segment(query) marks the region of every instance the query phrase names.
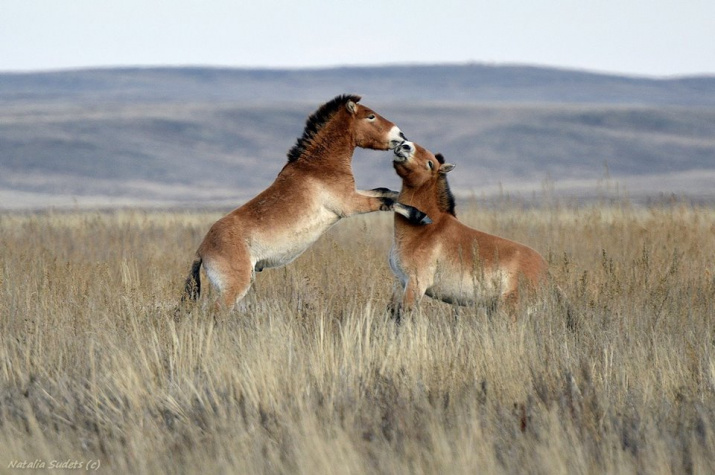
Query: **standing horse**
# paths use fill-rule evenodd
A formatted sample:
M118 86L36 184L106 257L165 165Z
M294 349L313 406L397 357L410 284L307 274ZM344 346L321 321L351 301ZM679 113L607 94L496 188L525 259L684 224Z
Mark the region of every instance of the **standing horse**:
M397 126L358 102L361 97L353 95L341 95L326 103L308 118L303 134L288 153L288 162L283 168L272 185L248 202L217 221L210 229L198 249L186 283L182 302L187 299L196 300L200 294L200 269L202 265L211 283L220 291L223 307L228 309L245 296L258 270L286 265L299 256L325 232L342 218L357 214L383 210L393 210L404 215L411 221L429 223L429 218L419 211L395 202L398 193L384 188L367 191L357 191L351 165L352 156L356 147L388 151L404 141L404 136Z
M400 311L412 308L425 294L433 298L460 305L471 305L477 302L486 302L492 305L500 300L514 304L518 301L520 284L533 290L547 278L547 264L539 253L524 245L470 228L456 219L454 198L450 191L446 175L455 166L445 162L441 154L435 155L413 142L405 142L395 149L394 168L402 180L402 188L398 198L400 202L416 207L429 214L434 224L418 228L396 214L394 222L394 242L390 254L390 265L400 284L396 286L391 305L399 321Z

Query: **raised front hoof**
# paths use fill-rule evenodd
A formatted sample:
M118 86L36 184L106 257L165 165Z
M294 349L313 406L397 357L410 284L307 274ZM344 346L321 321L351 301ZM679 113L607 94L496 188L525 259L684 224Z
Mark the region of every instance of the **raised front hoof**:
M422 215L423 216L419 219L418 224L423 225L427 225L432 224L433 221L424 213L420 212Z
M409 221L412 223L420 225L425 225L432 224L432 221L427 214L423 212L416 208L412 207L410 210L410 214Z

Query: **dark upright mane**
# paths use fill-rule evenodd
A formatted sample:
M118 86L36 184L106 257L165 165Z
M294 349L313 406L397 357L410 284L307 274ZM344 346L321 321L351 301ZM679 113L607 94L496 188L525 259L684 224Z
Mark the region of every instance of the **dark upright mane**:
M289 163L297 160L306 150L323 126L331 120L335 113L339 111L348 101L359 102L362 97L355 95L344 94L336 97L330 101L324 104L308 118L302 136L297 139L296 143L289 151L287 155Z
M437 198L439 209L456 217L455 204L455 198L451 191L448 183L446 174L440 173L437 180ZM435 155L440 164L446 163L443 156L440 152Z

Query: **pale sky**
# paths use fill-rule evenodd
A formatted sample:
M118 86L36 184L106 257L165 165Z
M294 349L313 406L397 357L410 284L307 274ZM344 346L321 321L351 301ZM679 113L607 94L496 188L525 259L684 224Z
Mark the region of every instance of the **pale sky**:
M3 0L0 9L0 72L124 66L197 66L290 68L398 64L457 63L521 64L553 66L602 72L652 76L715 74L715 0L303 0Z

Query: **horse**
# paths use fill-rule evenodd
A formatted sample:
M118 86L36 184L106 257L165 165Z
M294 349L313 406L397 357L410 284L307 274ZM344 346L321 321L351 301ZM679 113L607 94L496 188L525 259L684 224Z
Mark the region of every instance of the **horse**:
M394 217L394 239L389 258L390 266L397 279L390 308L398 323L402 312L414 308L424 295L447 303L465 306L486 302L491 310L501 301L508 303L514 320L515 305L519 300L520 289L534 290L547 279L547 263L538 252L522 244L468 227L456 218L455 200L447 181L447 174L456 166L446 162L441 154L435 155L418 144L406 141L394 149L393 167L402 180L402 186L398 201L416 207L428 214L433 222L430 226L417 227L401 216Z
M354 215L382 210L400 213L413 223L430 223L429 217L418 210L396 202L398 192L382 187L367 191L356 190L351 164L353 154L356 147L379 150L390 150L405 140L405 136L396 125L360 103L361 97L356 95L340 95L325 103L308 117L303 133L288 153L288 161L270 186L248 202L232 211L212 225L198 248L184 287L182 302L199 299L201 290L200 271L202 266L212 285L219 290L220 297L216 304L229 310L246 295L257 273L264 269L285 266L298 257L324 233L341 219Z

